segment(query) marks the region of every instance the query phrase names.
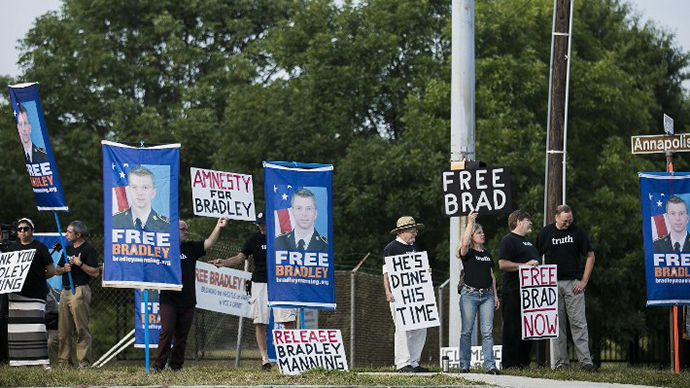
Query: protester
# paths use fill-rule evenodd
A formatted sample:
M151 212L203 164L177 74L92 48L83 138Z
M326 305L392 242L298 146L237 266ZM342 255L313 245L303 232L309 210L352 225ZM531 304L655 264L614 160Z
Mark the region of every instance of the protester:
M398 372L403 373L413 373L428 372L429 370L419 365L421 354L425 344L426 336L427 332L426 328L405 331L396 324L395 337L395 365ZM400 255L411 252L416 252L418 248L415 244L417 234L419 229L423 229L424 225L415 221L413 217L409 216L403 216L398 219L395 228L389 232L397 237L383 249L383 257ZM384 287L386 296L386 300L390 303L390 308L394 323L396 323L395 314L395 299L391 291L388 273L384 264L383 269Z
M59 340L58 367L67 367L72 363L71 356L71 351L73 340L73 333L76 329L77 342L76 347L76 353L79 369L88 368L91 363L91 336L89 328L89 322L91 295L91 290L89 285L91 278L97 278L100 273L98 261L98 254L95 250L85 239L87 235L87 227L83 222L78 220L70 223L67 229L66 238L72 245L66 247L65 251L70 260L66 263L63 255L58 263L57 274L62 275L62 282L63 288L60 298L60 305L58 335ZM71 273L74 286L74 295L69 280L69 273Z
M227 224L227 218L219 218L213 231L205 241L188 241L189 228L186 222L182 220L179 221L179 231L181 268L182 276L182 291L176 291L164 290L160 292L160 307L161 329L159 335L158 354L153 366L154 373L162 371L168 363L171 370L179 370L183 368L187 337L191 327L194 316L196 302L195 283L196 261L205 255L207 250L211 248L217 241L221 231ZM174 341L174 346L171 352L171 346Z
M241 252L230 258L213 260L209 262L218 267L233 267L243 262L253 255L254 263L254 270L248 291L250 295L250 302L255 332L255 336L262 358L262 370L267 371L271 370L267 349L267 332L270 316L270 310L268 306L266 247L266 229L265 216L263 212L258 212L255 222L259 231L250 235L245 242ZM273 308L274 322L283 324L288 329L295 329L296 325L297 309L291 308Z
M509 215L508 222L510 232L502 238L499 247L499 268L504 272L502 290L502 314L503 318L502 349L502 364L504 368L525 368L530 366L530 353L532 346L532 341L522 341L521 328L521 307L518 272L519 267L524 265L535 266L539 265L539 255L535 247L525 237L532 232L532 223L530 215L523 210L516 210Z
M461 289L460 309L462 326L459 349L459 363L460 373L469 373L471 356L471 346L474 324L478 312L479 313L484 367L487 372L495 375L500 373L496 367L493 349L493 328L494 310L498 309L500 304L497 293L495 277L493 271L493 262L490 252L484 248L485 236L482 226L475 222L478 213L473 212L468 215L468 222L462 236L459 257L462 261L463 266L464 282Z
M555 367L559 368L570 365L570 361L567 351L567 324L569 323L574 344L581 368L586 371L595 371L590 354L588 343L589 338L585 310L585 290L591 275L595 261L595 256L586 233L582 228L573 223L573 215L571 209L568 205L561 205L556 208L555 222L544 227L540 232L537 239L537 248L540 254L544 255L546 264L557 264L558 294L559 338L555 339L554 354L556 362ZM584 273L580 267L580 256L586 257ZM687 208L685 211L685 224L687 224Z
M10 366L43 365L44 369L50 369L47 344L47 335L45 325L45 312L46 298L48 291L46 279L56 275L54 264L46 246L33 238L34 224L29 218L23 218L18 221L17 231L19 239L8 248L8 252L21 251L35 249L35 253L22 288L20 292L9 294L8 342Z

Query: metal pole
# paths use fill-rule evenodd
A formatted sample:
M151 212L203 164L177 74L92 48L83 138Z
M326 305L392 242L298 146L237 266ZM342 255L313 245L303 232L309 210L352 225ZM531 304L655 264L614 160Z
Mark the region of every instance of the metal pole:
M464 159L475 160L475 63L474 28L474 0L452 0L452 52L451 85L451 163L460 161ZM459 296L457 291L460 271L460 264L456 257L462 231L460 218L454 216L450 221L450 250L449 254L451 287L450 286L449 317L449 346L458 346L461 323L461 319L458 308L459 302Z
M145 364L146 374L150 373L150 350L149 327L149 320L148 297L148 290L143 288L144 304L145 306L144 311L145 317L144 321L145 345Z
M443 283L438 287L439 299L438 307L439 311L439 316L441 320L441 323L439 327L439 355L442 347L443 349L443 308L444 304L443 299L443 289L450 283L450 278Z
M370 255L368 252L359 262L351 272L351 283L350 306L350 347L349 366L350 368L354 367L355 363L355 349L356 327L355 319L356 305L355 291L356 289L356 273L364 263Z
M235 368L239 368L240 364L241 350L242 349L241 345L243 333L244 316L239 318L238 329L237 342L236 347ZM245 273L249 268L249 261L245 259L244 268Z

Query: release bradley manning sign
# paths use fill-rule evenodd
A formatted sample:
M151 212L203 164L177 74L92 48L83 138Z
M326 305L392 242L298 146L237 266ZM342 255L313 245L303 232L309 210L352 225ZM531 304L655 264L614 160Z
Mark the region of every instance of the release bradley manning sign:
M487 214L502 214L511 212L511 195L509 170L505 166L495 168L483 168L463 170L444 171L442 177L444 197L444 213L446 217L466 215L473 211L477 211L480 215Z

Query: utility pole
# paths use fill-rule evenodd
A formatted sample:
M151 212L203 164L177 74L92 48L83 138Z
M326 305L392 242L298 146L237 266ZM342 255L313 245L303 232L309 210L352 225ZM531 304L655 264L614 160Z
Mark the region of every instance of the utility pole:
M567 135L568 95L569 86L572 22L573 0L554 0L554 2L549 93L549 102L546 144L546 160L544 206L544 226L554 221L556 207L566 201L566 157ZM537 345L537 355L539 364L546 364L546 349L542 340ZM553 351L553 341L551 341L550 364L554 366Z
M474 34L474 0L452 0L452 52L451 85L451 169L463 168L461 160L475 160L475 57ZM450 250L449 255L450 269L449 332L449 346L458 346L461 324L458 288L460 269L460 262L456 256L459 246L460 238L464 225L460 217L450 217Z

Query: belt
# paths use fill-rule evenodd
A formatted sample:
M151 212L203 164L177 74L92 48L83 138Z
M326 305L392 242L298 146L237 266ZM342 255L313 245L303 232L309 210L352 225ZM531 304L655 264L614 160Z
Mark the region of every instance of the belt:
M467 288L468 290L477 292L481 294L490 292L492 289L491 287L487 288L476 288L469 286L465 284L463 287Z

